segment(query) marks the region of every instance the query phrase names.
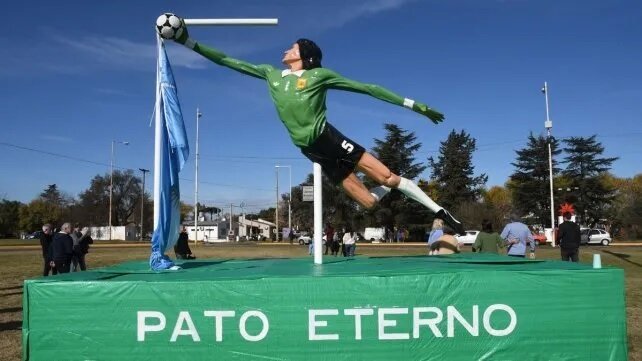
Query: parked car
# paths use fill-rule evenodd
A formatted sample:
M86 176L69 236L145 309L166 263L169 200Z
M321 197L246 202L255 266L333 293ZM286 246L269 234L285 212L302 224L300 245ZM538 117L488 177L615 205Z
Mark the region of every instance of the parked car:
M535 241L537 244L538 245L546 245L547 241L545 234L541 233L533 233L532 236Z
M580 244L600 244L604 246L608 246L612 242L612 238L610 234L604 230L600 229L582 229L581 232Z
M299 245L308 245L312 242L312 238L306 233L302 233L298 238L297 237Z
M467 230L464 235L456 235L457 240L465 245L473 245L480 231L476 230Z

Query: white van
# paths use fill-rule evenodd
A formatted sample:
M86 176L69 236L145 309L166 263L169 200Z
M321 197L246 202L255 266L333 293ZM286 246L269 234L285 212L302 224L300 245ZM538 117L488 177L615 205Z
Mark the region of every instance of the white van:
M383 227L366 227L363 233L363 237L365 241L369 241L374 243L378 243L385 240L385 228Z

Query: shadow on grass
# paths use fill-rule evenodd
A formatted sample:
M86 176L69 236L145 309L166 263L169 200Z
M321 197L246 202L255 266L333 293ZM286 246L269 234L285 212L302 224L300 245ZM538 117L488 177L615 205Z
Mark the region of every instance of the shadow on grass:
M0 291L9 290L20 289L24 286L22 285L18 285L16 286L6 287L0 288Z
M11 313L15 312L22 311L22 307L10 307L6 308L0 309L0 313Z
M606 253L615 256L615 257L620 259L623 261L627 262L636 266L642 268L642 264L629 260L630 257L632 257L628 254L617 253L607 250L602 250L603 253Z
M22 321L11 321L7 322L0 322L0 332L5 331L16 330L20 330L22 325Z

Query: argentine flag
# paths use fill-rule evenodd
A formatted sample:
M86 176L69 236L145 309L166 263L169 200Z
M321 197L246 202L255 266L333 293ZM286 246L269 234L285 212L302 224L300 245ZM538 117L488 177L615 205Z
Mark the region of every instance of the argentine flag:
M173 268L174 264L166 254L176 244L179 233L180 221L180 206L179 173L182 169L189 155L189 147L176 87L170 64L168 60L163 41L158 37L157 91L156 96L155 119L155 162L154 185L154 229L151 247L150 265L153 270L161 270Z

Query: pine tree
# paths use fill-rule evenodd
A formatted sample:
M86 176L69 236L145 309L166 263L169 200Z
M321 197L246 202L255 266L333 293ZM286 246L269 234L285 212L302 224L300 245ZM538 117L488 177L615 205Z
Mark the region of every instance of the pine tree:
M437 182L439 198L438 203L448 209L454 209L467 202L473 202L479 199L483 188L488 178L487 174L482 174L478 176L474 176L474 167L472 163L472 159L473 153L476 149L476 140L463 130L459 132L452 130L445 141L441 142L439 153L436 161L433 157L429 157L429 162L432 169L432 178Z
M596 222L605 215L607 209L615 196L615 189L607 184L604 180L604 176L611 169L612 163L618 159L617 157L607 158L602 156L605 148L596 139L596 135L589 137L571 137L564 140L566 156L563 163L568 164L562 174L571 180L573 188L577 188L578 196L575 207L579 214L589 218L584 220L588 225Z
M512 165L516 168L514 173L510 177L509 188L512 192L513 204L514 209L523 215L527 215L532 213L535 217L535 223L544 225L550 223L550 191L548 141L547 137L541 136L536 137L530 134L528 138L528 143L526 147L516 151L517 155L517 159ZM556 139L551 137L550 139L553 171L553 175L557 174L560 169L556 167L557 163L555 157L562 152L558 149L559 143Z
M421 148L421 144L416 142L415 133L404 130L397 125L388 123L383 126L386 132L384 140L375 139L375 145L372 150L373 155L377 158L395 174L414 181L426 168L423 164L415 162L415 153ZM381 225L393 230L395 225L409 229L414 227L422 229L417 232L423 232L424 225L429 222L430 212L424 207L415 201L409 199L396 189L384 197L375 208L367 213L367 222L369 226ZM365 181L366 187L376 186L372 181Z

